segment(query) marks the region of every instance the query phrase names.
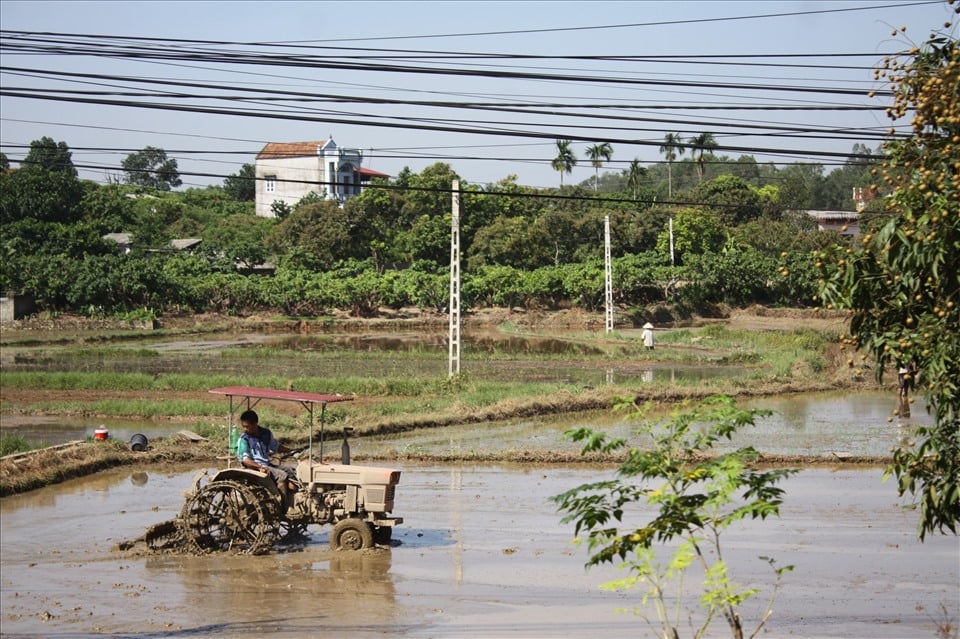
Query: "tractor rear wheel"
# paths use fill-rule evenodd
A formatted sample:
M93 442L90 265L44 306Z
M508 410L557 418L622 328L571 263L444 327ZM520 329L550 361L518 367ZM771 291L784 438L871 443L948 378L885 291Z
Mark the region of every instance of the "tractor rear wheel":
M185 504L180 514L180 523L185 539L195 552L231 552L241 554L258 554L268 551L277 538L279 530L278 508L269 492L260 487L230 480L212 482L197 491Z
M356 518L347 518L336 523L330 535L330 545L333 550L343 549L348 550L358 550L373 547L373 531L370 525L366 522Z

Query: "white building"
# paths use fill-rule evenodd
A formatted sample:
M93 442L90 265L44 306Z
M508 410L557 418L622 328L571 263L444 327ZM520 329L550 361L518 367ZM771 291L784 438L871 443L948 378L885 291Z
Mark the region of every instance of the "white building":
M255 171L256 181L256 214L265 217L275 217L271 207L278 200L292 207L311 191L327 199L334 199L341 203L361 192L362 183L374 177L390 177L385 174L362 167L362 150L339 148L331 136L327 141L317 142L268 143L256 157Z
M818 230L823 231L831 230L836 231L842 235L859 235L859 213L852 211L837 211L809 210L805 211L806 215L815 220L817 224Z

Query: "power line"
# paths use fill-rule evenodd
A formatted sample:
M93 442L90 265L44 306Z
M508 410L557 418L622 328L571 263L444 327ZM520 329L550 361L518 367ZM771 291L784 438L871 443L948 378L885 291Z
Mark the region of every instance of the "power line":
M462 32L456 33L373 37L291 41L257 42L237 42L210 40L188 40L173 38L126 38L132 40L148 40L167 43L180 43L191 42L209 45L284 46L336 42L347 42L474 37L483 36L524 35L538 33L555 33L647 27L659 27L673 25L698 24L747 20L833 14L927 5L932 4L940 4L942 0L925 0L927 1L834 9L786 12L715 18L706 18L588 26L506 30L479 32ZM65 37L77 34L69 34L44 32L45 35L61 36ZM89 37L103 38L116 36L97 35Z

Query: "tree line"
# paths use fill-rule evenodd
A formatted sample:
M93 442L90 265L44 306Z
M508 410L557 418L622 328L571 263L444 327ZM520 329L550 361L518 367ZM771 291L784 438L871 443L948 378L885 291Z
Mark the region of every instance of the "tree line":
M461 243L464 308L492 305L549 308L577 306L595 311L603 304L603 227L606 216L611 220L615 303L627 310L667 300L696 307L715 303L801 306L814 304L817 278L810 253L841 241L834 234L821 232L802 211L812 208L852 208L851 189L871 183L870 168L859 159L868 149L855 147L848 162L828 173L820 164L762 165L747 155L735 159L713 154L709 133L690 141L692 158L677 162L681 141L668 133L663 165L644 167L634 160L626 170L599 172L615 151L608 143L587 149L595 170L591 180L550 190L519 185L515 175L487 185L469 184L449 164L437 163L417 173L405 167L396 177L377 179L341 207L318 190L291 207L274 208L274 219L254 215L254 166L246 164L219 185L175 191L180 182L176 161L152 146L123 159L124 179L102 184L78 178L67 143L47 137L34 141L18 169L7 166L0 177L0 216L3 252L2 287L35 298L39 310L54 313L158 315L173 312L228 312L240 314L272 310L293 315L319 315L338 308L369 316L382 306L445 309L449 268L450 188L456 178L462 186ZM577 161L568 143L559 139L555 168ZM189 253L173 250L169 240L195 237L203 242ZM103 237L111 233L128 233L132 241L127 248Z

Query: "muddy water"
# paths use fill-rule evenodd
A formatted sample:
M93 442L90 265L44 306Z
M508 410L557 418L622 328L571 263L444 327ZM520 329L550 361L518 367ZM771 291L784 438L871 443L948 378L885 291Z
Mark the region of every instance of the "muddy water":
M779 455L841 456L845 454L876 456L885 456L920 424L930 424L931 420L921 399L915 403L911 420L887 421L896 398L891 393L868 392L864 393L812 393L750 400L743 405L772 411L771 415L758 418L754 427L744 427L728 445L720 444L719 449L752 445L763 453ZM473 424L425 429L357 440L354 447L359 452L414 454L423 451L460 455L474 453L577 451L581 446L564 438L564 430L582 426L598 429L635 443L636 422L610 410L584 413L544 416L479 425ZM672 408L664 407L661 411L648 414L651 420L668 416Z
M606 594L597 585L620 574L610 567L584 571L585 552L571 544L572 528L561 523L548 497L584 482L608 477L609 471L539 467L398 465L404 472L397 496L397 513L405 518L391 548L359 554L332 553L326 546L328 528L312 527L309 543L264 557L188 557L117 551L116 543L138 536L147 525L167 519L178 510L194 471L170 468L105 473L1 500L0 586L2 637L340 637L636 637L650 634L641 618L614 610L639 603L640 593ZM898 507L892 485L880 483L880 470L807 470L788 480L782 519L741 526L730 531L727 558L739 583L768 585L767 565L755 558L766 554L797 568L787 576L766 636L934 638L938 605L945 604L956 619L960 564L956 537L933 537L921 546L914 538L915 515ZM747 605L744 614L753 619L757 606ZM716 626L711 636L725 636L722 626Z
M772 415L758 419L754 428L745 429L732 443L738 446L753 445L765 453L819 456L844 453L875 456L888 455L891 448L910 435L913 426L932 423L921 397L916 400L910 420L887 421L896 399L893 393L879 392L814 393L755 399L743 404L772 411ZM490 453L522 450L536 452L578 450L576 445L564 439L563 431L576 426L588 426L606 430L617 436L629 436L635 427L634 423L609 410L568 415L549 415L484 424L481 428L474 424L425 429L375 438L365 438L357 442L357 452L384 454L392 452L409 453L425 450L447 453L481 452ZM136 433L144 434L149 440L170 435L184 428L183 424L170 424L149 420L101 419L94 422L61 417L4 415L0 421L0 433L20 435L33 444L55 444L92 437L97 424L105 424L111 438L127 441Z

